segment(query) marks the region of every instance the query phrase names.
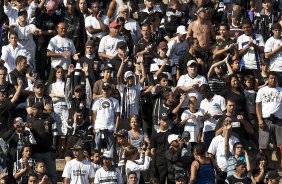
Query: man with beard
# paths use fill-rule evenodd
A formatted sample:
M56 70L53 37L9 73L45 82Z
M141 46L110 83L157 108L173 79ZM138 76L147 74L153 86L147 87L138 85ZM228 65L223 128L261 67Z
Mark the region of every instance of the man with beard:
M23 118L24 120L26 116L25 103L26 99L29 94L32 94L32 91L26 90L27 86L28 88L28 81L26 77L27 67L28 69L27 61L26 57L21 55L17 57L15 63L16 63L16 67L11 73L10 71L9 78L10 82L16 87L18 86L18 82L17 82L19 79L22 80L22 86L20 94L20 97L15 106L16 106L14 110L15 110L13 115L16 117L18 116Z

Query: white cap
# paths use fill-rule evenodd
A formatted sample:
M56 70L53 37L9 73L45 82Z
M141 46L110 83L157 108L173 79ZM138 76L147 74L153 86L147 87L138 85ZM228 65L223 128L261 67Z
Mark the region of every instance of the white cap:
M113 158L110 152L111 151L105 151L102 156L102 158L107 158L112 159Z
M124 75L124 77L125 79L129 77L134 76L134 73L131 71L126 71Z
M182 26L178 26L177 29L177 33L182 34L182 35L187 34L187 31L185 26L181 25Z
M171 144L171 143L179 138L179 135L173 134L172 134L168 136L168 143Z
M197 61L193 60L189 60L187 63L187 67L194 63L197 64Z

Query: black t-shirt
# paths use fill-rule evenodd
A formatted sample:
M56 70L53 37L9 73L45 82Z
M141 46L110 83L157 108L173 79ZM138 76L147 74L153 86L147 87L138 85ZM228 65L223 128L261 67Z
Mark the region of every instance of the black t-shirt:
M52 117L46 114L44 114L40 117L32 117L34 116L28 117L28 118L27 122L31 123L31 131L37 143L37 144L32 145L32 149L33 153L36 152L42 153L51 151L51 146L53 146L53 134L58 131L57 130L55 125L56 123Z
M170 146L168 142L168 136L172 134L168 129L166 132L159 132L155 134L153 134L151 138L151 142L152 148L155 148L156 150L156 163L158 166L158 163L166 163L167 161L165 157L165 153L166 151L169 147Z
M0 91L5 94L6 97L8 98L12 98L16 90L14 86L15 85L10 84L12 83L6 82L5 84L1 85L0 86Z
M245 115L246 115L247 110L246 107L247 107L246 104L246 99L243 91L241 90L239 90L239 94L236 93L231 90L231 89L228 88L222 92L221 95L222 96L226 99L232 99L235 103L236 101L235 112L236 114Z
M0 137L2 137L2 135L12 127L12 111L13 105L12 103L9 99L4 102L0 104Z
M59 16L55 14L51 15L49 15L45 12L43 13L42 14L40 10L36 11L36 19L35 26L43 31L54 30L55 30L56 26L60 21L60 17ZM43 45L47 47L51 38L54 36L52 35L43 35L39 36L35 36L35 43L36 41L39 45Z
M243 124L239 121L235 115L230 117L225 114L223 115L219 118L215 128L215 131L219 130L222 126L223 125L223 121L228 117L232 118L231 119L232 131L232 135L236 137L241 141L239 142L243 142L244 138L245 130Z
M148 41L144 40L146 39L141 38L137 43L135 46L135 54L137 54L139 52L144 51L147 46L152 45L152 50L156 50L156 44L152 38ZM146 52L143 56L145 70L148 71L150 70L150 66L152 62L153 56L149 51L147 54Z
M44 106L47 104L53 104L52 100L50 96L45 95L44 94L42 98L38 98L33 94L34 95L29 95L26 101L26 107L30 107L36 102L42 102Z

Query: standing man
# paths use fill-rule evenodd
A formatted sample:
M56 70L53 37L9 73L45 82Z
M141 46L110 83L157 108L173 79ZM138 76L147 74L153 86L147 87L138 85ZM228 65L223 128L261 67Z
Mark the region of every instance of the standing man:
M179 89L185 93L189 94L188 95L185 100L182 105L181 108L188 107L188 102L189 98L187 98L189 96L195 96L197 99L197 106L198 108L202 99L202 95L200 93L200 86L204 84L207 84L206 78L204 76L198 75L197 70L198 72L198 63L194 60L189 60L187 64L187 69L188 73L184 75L180 76L180 77L178 81L177 86L179 86Z
M108 61L114 57L117 53L117 49L116 47L118 42L123 41L125 41L123 37L119 35L119 31L120 25L116 22L112 22L109 26L110 30L109 34L103 37L100 42L98 52L99 57L100 57L103 59Z
M86 34L87 32L88 37L94 38L97 37L100 39L105 35L109 21L107 17L103 15L98 2L97 1L92 3L91 4L92 15L87 16L85 20Z
M47 56L50 57L51 57L51 67L54 68L58 65L62 66L65 71L69 68L68 67L71 63L71 58L73 57L74 60L77 60L78 58L77 54L75 54L76 52L75 45L74 47L73 41L68 38L66 38L66 27L65 23L62 22L57 25L56 30L58 35L57 35L50 40L47 50Z
M44 107L42 102L35 102L32 106L32 113L30 117L29 117L27 121L31 126L31 131L34 136L35 139L37 144L34 144L31 146L32 150L32 157L36 160L41 160L45 162L47 167L48 172L52 183L55 184L57 181L56 166L53 153L54 154L57 149L58 143L58 133L55 121L53 119L50 115L46 114L43 113Z
M84 23L84 18L82 14L80 11L76 11L76 1L74 0L67 0L67 5L64 16L63 20L66 26L66 37L72 40L73 43L78 53L82 53L80 52L84 51L84 46L86 38L86 33Z
M260 89L257 94L256 101L256 112L258 120L259 132L259 148L267 152L269 149L273 149L273 141L279 147L282 143L281 135L282 117L282 88L277 86L277 81L278 77L275 71L270 71L268 75L268 85Z
M187 37L194 37L198 39L200 46L203 50L203 51L207 51L210 49L211 45L211 41L215 40L216 36L213 26L210 20L207 20L207 12L206 8L200 7L196 13L197 15L197 20L193 21L188 27Z
M260 71L260 67L261 59L262 59L261 55L264 51L264 42L263 37L259 34L254 33L253 28L253 26L249 19L245 19L242 23L242 27L244 32L244 34L238 37L237 41L239 52L239 56L241 59L241 68L245 69L249 69L253 71L257 75Z
M66 164L63 172L62 177L64 177L64 184L94 184L94 177L95 173L94 172L94 168L92 164L88 160L84 160L83 150L81 145L75 144L71 149L75 158L68 162Z
M278 84L281 88L282 86L282 47L281 26L279 23L275 23L272 27L272 30L273 36L269 38L266 42L264 50L266 59L270 59L270 64L269 69L270 71L274 71L277 73L278 77Z
M95 149L101 150L102 141L105 141L107 145L108 150L110 150L112 156L114 152L115 139L113 135L114 132L117 132L119 121L119 112L120 112L118 100L112 97L110 97L112 91L112 87L111 84L107 83L103 83L102 88L102 97L98 98L94 103L92 107L93 114L92 117L92 124L94 128L95 140Z

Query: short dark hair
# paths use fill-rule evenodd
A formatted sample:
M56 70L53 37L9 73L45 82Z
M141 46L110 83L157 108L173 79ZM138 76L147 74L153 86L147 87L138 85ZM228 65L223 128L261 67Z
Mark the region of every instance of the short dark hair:
M18 39L18 33L14 31L10 31L9 37L10 39L11 35L13 35L17 37Z
M161 80L161 79L165 78L168 79L168 75L164 73L160 73L157 77L157 80L158 84Z
M278 74L274 71L270 71L267 76L269 79L270 74L272 76L274 76L278 77Z
M23 60L27 60L28 59L24 56L21 55L17 56L17 57L15 61L16 65L17 65L23 61Z
M92 155L97 154L97 153L101 154L101 151L97 150L99 149L95 149L92 151Z
M4 66L0 66L0 70L5 71L7 74L7 68Z
M244 145L240 142L236 142L233 146L233 150L235 150L235 148L239 145Z
M252 25L252 23L249 18L246 18L242 20L242 25L246 24L251 25Z
M82 113L83 115L83 109L79 108L75 108L74 113Z
M224 23L220 24L220 27L222 27L222 26L226 28L228 30L230 30L230 26L228 24Z
M193 150L195 154L200 155L204 155L206 153L207 149L204 143L198 143L194 146L194 150Z
M128 173L128 177L133 174L136 176L137 176L137 173L135 171L131 171Z

